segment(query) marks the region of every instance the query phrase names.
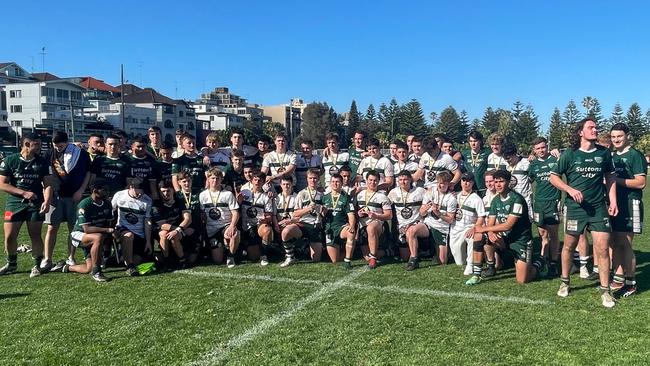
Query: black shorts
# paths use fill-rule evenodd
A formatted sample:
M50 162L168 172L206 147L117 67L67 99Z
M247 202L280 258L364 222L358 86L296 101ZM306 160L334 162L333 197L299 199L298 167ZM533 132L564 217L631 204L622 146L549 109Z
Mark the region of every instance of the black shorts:
M258 226L254 226L242 231L242 237L241 244L240 246L244 248L251 246L261 245L261 238L258 234Z
M206 239L206 243L207 247L211 250L222 248L225 246L225 241L224 236L225 230L230 226L228 225L225 226L217 230L217 232L213 235L207 238Z

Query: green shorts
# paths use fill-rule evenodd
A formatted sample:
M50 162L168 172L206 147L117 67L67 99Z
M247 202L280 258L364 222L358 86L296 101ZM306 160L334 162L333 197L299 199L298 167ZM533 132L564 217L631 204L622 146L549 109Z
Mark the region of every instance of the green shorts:
M320 226L313 226L308 224L300 223L299 225L304 239L311 243L323 243L322 235L323 231Z
M627 199L625 203L620 202L618 207L619 211L617 216L611 217L612 231L619 232L626 232L636 234L641 234L642 232L644 211L642 201L635 199Z
M541 249L534 241L530 240L525 240L519 239L509 242L506 237L505 243L506 243L508 249L513 255L516 260L519 260L529 264L531 264L534 258L539 256Z
M580 235L587 229L593 232L610 232L611 230L610 219L607 211L607 207L603 204L602 206L587 210L583 208L566 207L564 218L565 225L564 227L565 233L576 236Z
M341 239L341 232L345 229L347 229L348 225L338 226L330 227L325 230L325 241L327 246L344 246L346 243L346 239Z
M38 206L34 205L25 205L21 207L13 206L15 207L6 207L6 210L4 214L4 222L40 222L44 221L44 215L39 213L40 203L38 203Z
M559 217L559 213L556 201L535 201L533 207L533 222L538 226L543 227L549 225L558 225L560 222Z
M430 236L433 240L432 241L435 245L442 246L447 246L449 243L449 234L447 233L443 233L438 230L433 228L429 228Z

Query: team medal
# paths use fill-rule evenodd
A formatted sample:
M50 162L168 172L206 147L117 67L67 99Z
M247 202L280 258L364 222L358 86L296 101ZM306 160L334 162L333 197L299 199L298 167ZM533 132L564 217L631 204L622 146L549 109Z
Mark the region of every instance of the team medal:
M409 219L411 218L413 213L411 208L407 207L405 207L400 211L401 215L404 219Z
M215 208L211 208L208 213L208 217L209 215L210 219L215 220L215 221L220 219L221 215L221 211Z
M329 174L331 175L338 174L339 172L339 170L337 166L333 166L329 168Z
M511 179L509 185L509 187L512 191L516 187L518 183L518 179L512 175L511 174Z
M463 213L461 208L458 208L456 211L455 216L455 220L458 221L462 220L463 216Z
M138 217L134 214L129 212L125 214L125 219L128 223L133 225L137 223L138 223Z
M308 192L310 199L310 203L315 203L314 200L316 194L312 195L311 191L312 190L308 188ZM310 214L312 216L317 216L317 211L316 207L315 207L311 209Z
M247 215L249 218L253 218L257 217L257 208L253 207L249 207L246 211Z
M427 180L431 182L434 182L436 177L436 175L434 171L433 170L429 170L427 173Z

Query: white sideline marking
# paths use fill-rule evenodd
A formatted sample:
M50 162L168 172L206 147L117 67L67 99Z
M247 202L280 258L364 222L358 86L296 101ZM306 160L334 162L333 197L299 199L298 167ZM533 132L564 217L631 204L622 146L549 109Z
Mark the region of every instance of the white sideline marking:
M436 290L417 288L408 288L393 286L384 286L363 284L347 283L341 286L357 289L366 290L374 290L382 292L397 293L437 297L449 297L469 299L481 301L493 301L515 303L534 305L551 305L552 302L544 300L536 300L511 296L503 296L469 292L451 291ZM175 272L195 276L214 277L232 279L255 280L282 283L289 283L307 285L323 285L327 283L322 281L303 279L295 279L284 277L277 277L265 275L250 275L231 273L184 270Z
M266 332L273 327L288 319L308 305L322 299L342 287L348 285L355 279L367 270L365 269L355 271L339 280L334 282L326 283L315 292L301 300L293 304L286 310L262 321L258 323L241 334L230 339L223 345L218 345L208 352L201 356L199 360L190 363L190 365L210 365L218 363L226 359L233 350L244 345L258 336ZM266 281L275 281L279 279L268 276L251 276L245 275L239 276L234 274L231 276L223 276L228 278L256 279ZM182 271L183 273L202 276L207 272ZM310 284L319 283L318 281L298 280L293 280L289 282L299 281L303 283L306 281ZM280 279L278 282L287 282Z

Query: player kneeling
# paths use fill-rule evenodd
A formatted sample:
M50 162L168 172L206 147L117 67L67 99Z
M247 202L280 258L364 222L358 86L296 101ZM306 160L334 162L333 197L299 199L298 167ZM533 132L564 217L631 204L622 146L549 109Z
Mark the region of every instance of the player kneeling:
M90 186L91 196L84 199L78 204L78 213L75 225L70 235L72 244L76 247L82 247L84 251L86 261L82 264L69 265L64 261L59 262L53 267L52 271L73 272L85 274L90 273L93 279L98 282L106 282L108 280L101 271L100 262L100 254L103 243L113 234L114 230L111 226L112 219L113 219L111 203L107 201L107 190L104 184L101 180L97 180Z
M151 220L152 214L152 201L150 197L144 194L141 187L142 181L140 178L130 178L127 183L128 189L116 192L112 200L112 208L118 212L116 231L114 235L119 241L121 245L123 257L127 267L126 271L129 276L138 276L139 273L135 266L141 263L145 256L152 254L152 245L151 241L152 225Z
M186 206L184 202L176 198L171 180L167 180L159 182L159 197L162 199L154 206L152 214L155 228L154 232L158 234L160 248L162 253L162 258L158 258L159 266L163 268L168 268L170 264L170 252L172 249L178 260L178 267L183 268L186 264L186 254L183 249L183 241L194 240L190 237L186 236L186 229L192 224L192 217L191 212Z
M318 190L318 184L320 177L320 172L316 169L310 169L307 174L307 187L299 192L296 197L296 205L294 213L294 217L299 218L298 224L301 232L300 236L305 238L308 242L310 247L310 255L313 262L319 262L321 258L323 248L322 227L323 221L322 217L323 211L323 193ZM283 267L290 265L291 263L288 257L281 265Z
M356 200L359 209L357 211L361 227L359 234L360 245L362 254L368 259L368 269L375 269L377 265L377 261L381 256L379 249L381 236L384 231L384 224L388 222L392 219L392 207L389 199L384 193L377 191L380 179L380 173L374 170L371 170L366 173L366 189L357 193Z
M252 177L248 183L243 186L237 197L237 199L242 208L242 243L245 247L249 260L260 260L260 265L265 266L269 265L267 254L267 249L271 243L273 231L271 227L272 222L273 202L267 193L264 192L263 186L267 177L265 173L258 171L252 172Z
M224 262L224 256L227 257L226 264L230 269L235 266L234 256L239 245L240 236L237 228L237 224L239 219L239 205L233 193L227 190L222 189L223 173L218 167L212 167L207 171L208 188L199 194L199 203L205 220L207 237L206 240L211 252L211 257L215 263L220 264Z
M354 244L356 224L355 210L352 201L352 197L343 191L343 177L337 173L332 173L330 180L330 192L324 195L323 200L323 205L325 209L325 225L326 245L328 254L333 264L340 260L341 245L345 244L345 256L343 264L344 269L352 269L352 259L354 248Z
M495 263L496 249L506 249L512 252L515 258L516 281L521 284L529 282L540 276L545 276L547 271L544 260L540 255L540 248L533 244L530 220L526 201L523 196L509 188L511 175L509 171L499 170L494 173L494 183L498 195L491 202L487 225L482 227L475 227L476 234L487 233L487 243L481 244L481 237L475 238L474 249L474 260L473 275L465 284L472 285L480 283L482 277L491 277L496 274ZM483 273L480 265L484 250L487 260L487 271Z
M397 179L398 186L390 191L388 197L392 202L395 207L399 232L400 254L402 260L408 260L406 268L409 271L417 269L419 265L418 253L419 249L419 239L429 238L429 231L427 227L421 219L420 210L426 191L420 187L412 187L412 174L407 170L403 170L398 173Z

